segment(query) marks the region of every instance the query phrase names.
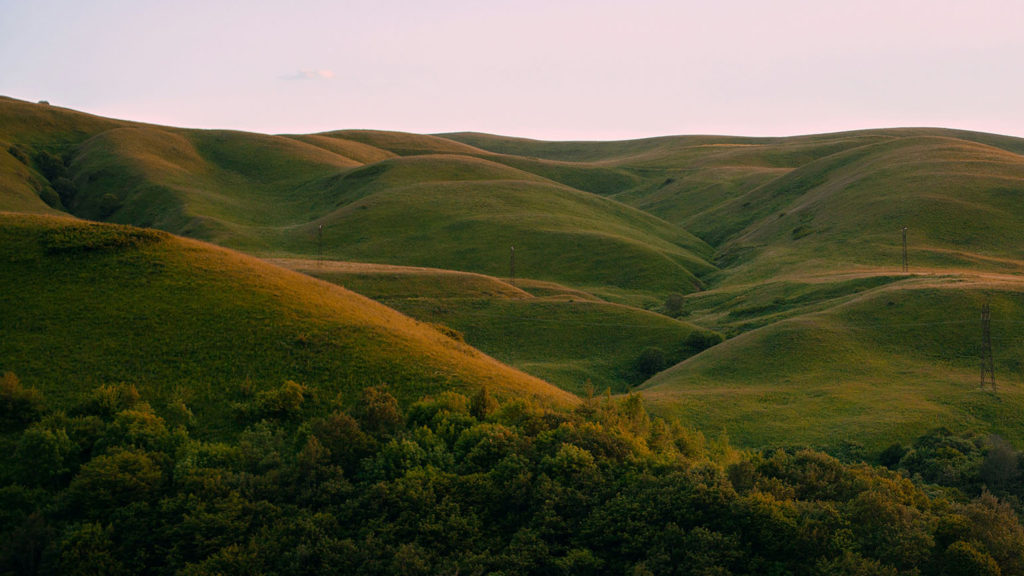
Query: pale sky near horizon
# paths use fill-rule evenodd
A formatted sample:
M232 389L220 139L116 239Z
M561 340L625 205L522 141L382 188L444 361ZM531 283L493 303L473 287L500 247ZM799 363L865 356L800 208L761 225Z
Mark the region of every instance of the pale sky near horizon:
M351 128L370 128L425 133L476 131L551 140L606 140L677 134L776 136L902 126L938 126L1024 136L1024 0L779 0L775 1L549 0L295 0L290 2L195 0L0 0L0 95L42 101L99 115L182 127L235 129L268 133L302 133Z

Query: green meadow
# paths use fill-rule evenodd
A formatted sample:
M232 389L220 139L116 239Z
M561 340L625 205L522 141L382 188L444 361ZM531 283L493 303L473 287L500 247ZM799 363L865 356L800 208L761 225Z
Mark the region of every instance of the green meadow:
M73 403L103 385L133 385L158 408L191 419L199 429L217 433L232 429L232 406L292 381L328 401L353 401L366 385L387 385L397 396L408 399L446 390L473 392L484 386L497 396L535 396L556 404L573 404L572 396L540 380L515 371L432 328L349 291L240 254L154 230L85 222L73 219L3 213L0 222L4 337L0 347L3 369L58 403Z
M457 337L499 360L581 396L602 392L625 393L656 373L721 341L721 336L690 323L642 309L603 301L592 295L556 285L528 282L513 286L509 280L444 270L393 266L325 263L308 260L280 260L275 263L343 286L370 297L419 320L453 331Z
M349 399L363 386L386 382L402 399L452 387L468 390L480 385L574 402L590 394L639 394L654 413L729 438L740 446L857 444L874 453L937 427L998 433L1018 444L1024 442L1021 353L1024 321L1024 140L1004 136L939 129L888 129L782 138L684 136L615 142L546 142L474 133L425 135L352 129L307 135L267 135L146 125L0 98L0 197L5 330L0 367L57 399L101 385L129 381L169 407L182 397L192 412L220 419L249 393L291 381ZM97 250L47 248L61 228L134 239ZM980 309L989 301L996 390L978 389L983 347Z

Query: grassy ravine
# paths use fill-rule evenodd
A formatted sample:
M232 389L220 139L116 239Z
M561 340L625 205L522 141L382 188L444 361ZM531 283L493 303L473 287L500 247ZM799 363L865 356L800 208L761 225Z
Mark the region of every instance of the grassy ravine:
M694 325L645 310L604 302L594 296L562 287L527 282L517 287L493 277L435 269L297 260L273 260L278 264L346 287L376 299L419 320L453 330L469 344L510 365L580 395L608 391L623 394L653 374L719 342L720 335Z
M242 402L260 390L275 388L292 379L318 394L354 399L366 385L388 384L395 395L407 399L450 388L471 391L485 385L497 395L531 395L553 404L572 404L574 397L542 381L513 370L434 330L354 293L239 254L150 230L86 223L67 219L2 213L0 219L0 314L4 319L4 336L0 344L0 370L16 373L27 386L37 387L56 402L69 402L99 386L122 382L136 386L162 407L188 406L203 429L214 430L232 426L230 402Z

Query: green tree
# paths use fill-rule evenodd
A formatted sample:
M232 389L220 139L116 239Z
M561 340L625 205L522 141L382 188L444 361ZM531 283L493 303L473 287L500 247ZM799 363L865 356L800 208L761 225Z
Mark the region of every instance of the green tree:
M66 207L70 207L78 191L76 185L70 178L64 177L58 177L52 181L53 190L55 191L58 196L61 203Z
M815 574L819 576L898 576L899 572L894 567L883 564L873 559L863 557L860 553L847 549L838 556L834 558L820 560L815 567Z
M116 449L111 453L98 456L83 465L68 487L68 498L74 507L88 514L102 514L134 502L144 502L151 501L157 496L163 480L163 472L150 455L142 450Z
M71 527L59 543L59 573L74 576L115 576L129 573L118 556L113 540L114 527L91 522Z
M308 393L308 389L302 385L288 379L280 387L268 390L258 391L251 403L238 407L244 415L253 420L269 419L284 420L296 417L300 415Z
M52 182L56 179L67 175L67 168L64 161L60 156L44 150L37 153L33 158L35 164L38 171L48 180Z
M99 205L100 218L106 218L114 214L121 207L122 203L121 199L116 195L112 193L106 193L100 198Z
M472 398L470 407L472 415L479 420L485 420L490 416L498 409L499 405L498 401L490 395L487 387L481 386L477 392Z
M396 398L389 393L385 386L372 386L363 389L361 399L357 409L357 416L363 429L376 436L389 436L395 433L403 423L403 417Z
M141 401L140 394L133 384L115 384L101 386L93 390L84 401L76 407L76 413L93 415L110 420L119 412L132 408Z
M1000 576L1002 572L997 562L990 555L975 544L962 541L958 541L948 546L943 555L943 575L948 576Z
M664 307L666 315L673 317L677 317L682 316L685 299L682 294L675 293L670 295L665 299Z
M1008 441L997 435L992 435L989 439L987 449L979 471L980 478L988 488L994 490L1007 488L1020 477L1020 456Z
M310 430L318 439L320 443L330 455L331 462L339 465L344 469L355 470L360 460L371 453L376 446L376 441L362 430L358 422L346 412L336 411L324 418L314 420L310 426Z
M21 428L38 419L45 412L45 401L42 393L33 388L25 388L13 372L4 372L0 379L0 430L11 430Z
M634 361L634 369L637 383L641 383L657 373L668 367L668 361L665 353L661 348L655 347L646 347Z
M997 498L988 491L984 491L981 495L962 507L960 512L970 520L970 540L982 546L981 551L985 551L996 560L1005 574L1024 574L1024 529L1017 515L1008 503Z
M72 470L72 460L78 449L64 428L52 428L40 423L27 428L19 438L15 451L15 461L19 470L17 477L29 486L38 486L53 488L64 485L70 477Z

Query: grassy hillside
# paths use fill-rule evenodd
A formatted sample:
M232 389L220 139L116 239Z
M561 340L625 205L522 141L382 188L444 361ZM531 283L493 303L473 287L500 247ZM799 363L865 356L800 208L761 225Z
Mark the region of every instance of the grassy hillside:
M161 127L104 119L52 107L0 98L0 209L45 215L67 211L80 217L158 228L262 256L347 261L346 265L303 270L367 294L422 319L462 333L467 342L570 390L581 391L585 382L622 391L636 382L635 362L643 350L659 347L667 361L687 359L643 387L660 413L682 415L755 445L782 439L835 444L849 436L877 444L889 433L908 439L928 424L991 426L1021 440L1016 425L982 395L968 403L958 394L976 375L976 361L965 347L977 322L953 336L906 348L891 343L900 326L943 326L948 313L976 309L986 293L1005 309L1009 339L997 351L997 370L1014 374L1017 279L1024 270L1024 139L943 129L891 129L780 138L684 136L615 142L545 142L473 133L422 135L360 130L281 136ZM729 340L693 357L689 334L726 334ZM885 321L861 326L853 315L873 315L871 305L885 311ZM1006 410L1017 409L1012 379L999 393ZM902 272L902 227L907 227L910 276ZM901 309L892 294L932 303ZM515 246L516 288L503 281L511 276L510 246ZM870 414L875 403L890 407Z
M498 275L506 273L510 245L518 246L525 275L585 287L607 287L626 300L693 290L702 285L699 277L712 271L710 247L685 230L586 190L609 192L634 185L636 177L626 171L524 158L508 158L442 137L371 131L345 131L290 137L223 131L204 131L97 120L87 116L14 101L2 101L0 116L16 116L26 109L41 117L31 121L0 120L0 137L23 149L30 161L3 173L12 182L2 196L5 209L26 212L64 210L83 218L156 228L260 255L315 256L321 252L335 259L436 267ZM59 152L59 175L48 174L34 158L51 150ZM23 126L34 121L39 129L29 134ZM14 166L18 160L9 154L3 161Z
M721 245L720 261L731 270L727 275L731 280L764 278L789 270L805 271L860 266L882 266L901 267L902 227L907 226L910 264L919 269L958 267L994 270L1021 270L1016 262L1024 256L1021 249L1024 232L1024 212L1019 201L1024 190L1024 157L998 148L959 139L919 136L861 147L809 164L716 209L707 215L721 223L737 223L733 239Z
M835 446L852 439L877 450L896 439L910 438L938 425L960 430L971 429L996 431L1017 443L1024 442L1024 373L1020 359L1024 351L1020 328L1024 321L1024 281L1020 277L965 274L911 276L899 281L881 278L877 287L817 301L816 310L786 313L787 302L776 300L775 320L742 333L648 381L641 392L658 411L729 431L730 437L745 445L800 443ZM990 298L992 310L991 335L997 382L996 394L979 389L982 342L981 307Z
M430 298L493 298L508 299L531 298L530 293L513 285L507 281L485 275L432 268L303 259L267 259L271 263L329 281L376 300Z
M322 148L287 138L220 131L190 131L143 127L130 127L103 132L79 146L70 166L78 189L69 211L83 217L157 228L252 251L273 249L265 229L306 222L313 215L335 205L326 192L325 180L360 163Z
M905 217L920 211L926 200L961 196L972 197L976 191L1016 190L1024 139L970 132L938 129L889 129L783 138L747 138L704 136L683 136L619 142L543 142L478 134L451 134L446 137L497 153L566 162L627 172L636 178L632 186L622 186L613 197L684 228L716 247L770 225L783 214L791 217L780 224L787 233L804 224L798 235L812 230L806 210L809 200L826 201L835 212L855 208L822 195L853 187L858 194L878 196L876 205L850 214L873 220L880 214ZM921 222L919 227L930 232L936 221ZM916 204L910 199L894 202L899 197L918 197ZM863 222L847 222L850 228L859 228Z
M297 260L274 260L277 264L334 282L371 297L420 320L456 331L466 342L508 364L578 394L607 391L624 393L650 376L720 341L719 335L691 324L648 311L602 301L594 296L555 285L526 282L514 287L507 282L486 276L433 269Z
M68 401L98 386L122 382L136 385L145 395L167 405L184 402L209 430L230 425L229 404L292 379L331 400L337 394L352 401L365 385L387 384L398 397L411 398L442 390L487 387L499 395L528 394L556 404L572 404L573 397L544 382L511 369L428 327L347 290L225 250L148 230L9 213L0 215L0 309L6 330L0 346L0 370L14 372L27 385L36 387L58 402Z
M347 188L357 198L318 220L316 226L323 224L324 251L330 258L455 269L499 276L510 275L510 247L515 245L517 275L583 286L613 286L641 291L691 291L701 284L696 276L713 270L703 257L711 251L694 236L641 212L591 194L544 181L536 177L478 159L421 157L388 161L373 166L381 172ZM312 223L280 243L293 254L309 250L317 231Z
M50 214L58 213L63 210L53 184L40 172L43 167L40 156L44 154L61 162L65 161L76 147L93 135L127 125L125 122L99 117L45 104L30 103L0 96L0 210ZM49 174L53 178L67 174Z
M692 229L717 247L720 271L706 279L711 289L684 299L685 318L734 336L729 341L654 378L644 388L657 410L721 427L745 444L762 445L788 441L836 445L853 438L879 449L894 438L909 438L937 425L994 430L1021 443L1020 388L1024 376L1019 369L1022 288L1019 275L1024 269L1023 237L1024 157L1017 154L1019 140L933 130L888 131L798 167L710 208L691 221ZM998 397L979 392L980 304L990 294L1003 324L993 324L995 359L1001 382ZM902 226L908 226L908 262L912 276L902 274Z
M593 162L643 175L640 184L613 197L683 226L716 247L719 271L704 277L707 290L686 295L679 312L682 318L726 333L731 339L653 378L642 390L658 412L696 422L706 429L725 428L735 441L754 446L791 442L836 446L853 439L879 449L894 438L908 438L936 425L994 430L1022 442L1020 413L1020 314L1024 203L1024 141L1009 137L936 129L895 129L774 139L694 137L613 143L548 143L479 135L448 135L453 139L498 153ZM998 397L979 392L980 304L989 294L1004 317L993 326L996 367L1001 376ZM902 226L908 226L908 261L913 278L902 273Z

